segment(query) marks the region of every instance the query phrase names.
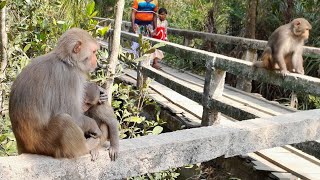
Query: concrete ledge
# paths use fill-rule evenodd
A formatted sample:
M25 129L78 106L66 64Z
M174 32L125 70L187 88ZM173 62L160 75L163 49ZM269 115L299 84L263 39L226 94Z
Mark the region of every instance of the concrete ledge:
M300 112L278 116L266 119L262 118L244 121L228 125L221 125L183 130L154 136L154 135L120 141L120 157L116 162L111 162L108 156L108 151L100 150L100 157L96 162L91 162L89 155L76 159L64 159L60 160L42 156L25 154L13 157L4 157L0 158L0 179L107 179L118 179L152 172L156 172L167 169L210 160L223 155L228 157L283 145L313 140L320 139L320 110L312 110L308 111Z

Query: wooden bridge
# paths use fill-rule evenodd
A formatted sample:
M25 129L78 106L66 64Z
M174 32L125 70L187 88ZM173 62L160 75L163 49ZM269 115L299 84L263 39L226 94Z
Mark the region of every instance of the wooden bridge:
M59 160L48 157L26 154L14 157L0 157L0 179L56 179L60 178L85 179L118 179L152 172L156 172L170 168L207 161L222 156L228 157L245 154L275 147L320 139L320 110L313 110L296 112L296 110L266 100L258 96L238 90L224 84L226 72L248 79L266 82L299 92L316 95L320 95L320 79L296 74L289 74L285 79L276 73L262 69L254 69L251 62L233 58L169 42L166 42L166 46L159 48L168 53L174 54L180 58L206 62L206 76L202 77L167 67L160 71L150 67L148 62L139 63L138 73L126 69L127 77L136 78L140 88L144 83L147 76L157 81L150 85L154 90L159 92L168 100L188 113L196 119L201 118L198 124L206 127L195 128L166 133L155 136L148 136L120 141L120 157L116 162L111 162L106 151L102 151L99 159L95 162L91 162L89 155L75 160ZM222 43L241 44L248 48L248 54L250 49L263 49L267 42L263 41L220 35L174 29L170 29L168 33L185 37L185 42L193 38L199 38ZM289 168L283 163L277 163L287 174L305 179L319 179L320 175L319 160L307 157L308 165L314 172L302 172L293 168ZM123 39L138 41L136 35L123 31L121 35ZM304 47L305 53L315 53L320 54L320 48ZM269 153L268 151L261 151L257 154L261 157ZM193 123L186 122L186 126L197 126L197 122ZM293 152L292 146L286 146L287 151ZM154 43L161 42L157 40L144 38ZM129 24L123 23L123 30L127 29ZM173 95L171 91L165 88L169 88L177 93ZM185 99L178 99L182 94ZM158 96L158 100L160 103L162 98Z

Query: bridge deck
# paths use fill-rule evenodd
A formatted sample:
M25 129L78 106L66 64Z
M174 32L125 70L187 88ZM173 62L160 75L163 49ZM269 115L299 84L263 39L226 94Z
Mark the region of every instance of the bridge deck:
M254 153L250 153L245 156L252 158L255 169L260 170L269 171L277 178L291 178L298 179L296 178L311 179L320 179L320 161L317 159L290 146L286 146L284 147L278 147L264 150ZM256 112L255 114L261 117L267 117L295 112L297 111L292 108L283 106L276 102L269 101L263 98L259 95L252 94L244 92L229 86L225 85L223 96L224 98L234 105L237 104L237 107L243 106L247 111ZM158 93L166 99L199 119L190 119L193 121L200 124L200 120L202 115L202 105L191 100L165 86L153 80L150 84L150 88ZM169 67L164 64L161 64L162 68L158 73L164 73L171 76L171 78L189 84L188 87L192 87L194 89L202 90L204 83L204 77L193 74L189 72L181 71ZM222 116L221 124L228 124L236 120L226 116ZM125 73L129 76L134 79L136 78L136 71L127 69Z

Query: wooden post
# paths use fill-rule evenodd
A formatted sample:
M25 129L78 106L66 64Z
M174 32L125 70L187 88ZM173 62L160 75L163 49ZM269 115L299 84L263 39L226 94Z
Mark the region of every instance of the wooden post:
M184 36L184 43L183 41L184 46L185 46L189 47L192 43L192 38L191 38Z
M250 79L244 78L239 76L238 75L237 80L236 88L250 93L252 89L252 80ZM256 51L257 50L247 49L242 59L245 59L243 60L253 62L257 60L257 55Z
M130 32L130 29L132 27L125 24L123 24L123 30L127 32Z
M290 97L291 101L290 99L290 106L293 108L297 109L298 107L298 99L297 95L293 90Z
M215 68L214 65L216 58L215 56L212 60L208 61L207 60L206 68L206 72L204 89L202 103L203 101L203 112L201 125L204 126L210 126L214 124L218 124L220 120L221 113L209 107L209 103L211 98L217 98L222 97L223 90L224 88L225 78L226 72Z

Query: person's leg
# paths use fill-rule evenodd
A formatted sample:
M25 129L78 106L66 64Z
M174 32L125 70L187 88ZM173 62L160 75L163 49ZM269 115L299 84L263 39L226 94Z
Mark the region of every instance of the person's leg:
M159 61L159 58L155 57L153 60L153 62L152 67L156 69L160 69L161 67L158 61Z

